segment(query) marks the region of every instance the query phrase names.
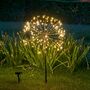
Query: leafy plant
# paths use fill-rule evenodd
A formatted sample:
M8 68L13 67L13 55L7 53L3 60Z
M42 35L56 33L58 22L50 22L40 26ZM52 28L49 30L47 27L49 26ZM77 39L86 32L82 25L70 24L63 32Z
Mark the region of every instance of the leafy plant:
M64 58L67 62L66 68L67 67L72 73L85 59L86 61L86 57L90 49L90 46L88 46L84 45L83 39L79 40L80 41L74 40L74 39L70 34L69 38L66 38L68 39L64 41L67 42L63 45L65 45L64 48L65 49L63 54L65 54L63 56Z
M25 38L23 34L24 33L20 33L19 35L18 33L17 39L13 34L13 37L9 37L5 38L7 37L2 38L2 40L0 40L0 63L1 65L6 64L9 66L20 66L24 68L24 67L28 67L29 64L29 67L40 69L44 70L45 68L44 66L45 62L45 58L47 62L46 61L48 72L49 70L52 74L54 70L58 69L58 67L62 66L67 68L68 69L72 72L79 67L81 63L86 60L88 66L88 59L86 58L88 53L90 49L90 46L87 45L87 47L84 43L82 38L82 40L78 40L78 41L73 38L72 35L67 35L65 39L64 40L65 44L64 42L63 47L61 50L56 50L58 49L53 47L55 46L54 42L50 42L51 44L46 48L48 49L43 49L43 47L42 47L37 43L35 41L33 45L29 39L27 39L27 42L22 41L25 39Z
M21 50L19 48L19 44L15 37L16 36L11 37L7 36L8 37L4 36L6 37L2 37L3 45L2 44L3 49L2 49L4 57L4 59L2 61L3 63L9 66L14 66L20 63L20 62L23 57L19 50Z

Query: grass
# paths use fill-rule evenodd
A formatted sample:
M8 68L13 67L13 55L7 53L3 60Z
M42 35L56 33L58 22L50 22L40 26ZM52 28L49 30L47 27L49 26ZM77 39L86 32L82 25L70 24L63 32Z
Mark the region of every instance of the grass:
M40 71L31 70L30 72L30 70L28 71L29 70L24 71L22 75L21 76L21 83L19 83L18 85L17 80L15 73L15 69L9 68L0 68L0 90L90 90L90 70L86 71L78 71L74 73L70 74L69 72L65 72L59 71L56 73L52 75L49 74L48 77L48 82L46 85L44 82L44 74Z

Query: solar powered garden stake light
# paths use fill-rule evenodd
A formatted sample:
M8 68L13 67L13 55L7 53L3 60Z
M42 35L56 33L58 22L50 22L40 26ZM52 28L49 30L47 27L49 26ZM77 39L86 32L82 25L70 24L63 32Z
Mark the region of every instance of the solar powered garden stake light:
M53 17L49 17L49 16L44 15L42 16L37 16L33 17L30 21L26 22L25 26L24 24L23 32L24 36L25 36L21 42L25 45L23 46L27 46L26 47L30 45L34 50L35 48L36 54L34 52L34 56L37 57L37 56L40 58L38 61L36 57L36 62L40 61L39 60L44 60L41 62L44 62L45 76L45 83L47 83L47 66L49 62L48 58L47 60L47 54L49 49L50 51L52 47L54 51L57 52L63 49L63 45L64 41L65 31L63 27L62 28L62 24L61 21ZM33 58L32 59L33 61ZM43 64L42 65L43 67Z
M18 79L18 83L20 83L20 75L23 73L21 72L15 72L15 74L16 74Z

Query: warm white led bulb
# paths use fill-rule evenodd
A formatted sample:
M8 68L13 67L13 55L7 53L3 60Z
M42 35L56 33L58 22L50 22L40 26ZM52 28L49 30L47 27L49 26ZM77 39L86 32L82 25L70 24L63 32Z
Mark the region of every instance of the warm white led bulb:
M30 22L26 22L26 23L23 30L24 34L27 35L29 35L30 32L30 37L28 39L32 42L32 46L33 48L36 44L38 47L43 47L43 49L45 49L49 47L52 47L56 49L56 51L62 50L63 49L63 45L65 34L65 30L63 29L61 21L53 17L49 17L49 16L44 15L42 16L37 16L32 18ZM26 44L25 40L24 43ZM28 30L28 34L27 33Z

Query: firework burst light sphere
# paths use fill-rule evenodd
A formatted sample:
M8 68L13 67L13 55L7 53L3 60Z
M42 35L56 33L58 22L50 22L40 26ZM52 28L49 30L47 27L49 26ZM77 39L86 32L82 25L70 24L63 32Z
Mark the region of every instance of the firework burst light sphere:
M53 17L49 17L49 16L44 15L42 16L37 16L32 18L30 22L27 22L25 23L23 31L27 39L23 40L24 44L27 45L29 40L34 48L35 45L38 45L39 47L43 47L43 49L45 49L51 46L53 46L53 47L58 49L56 50L59 50L63 48L64 39L65 35L65 30L63 29L61 21Z

